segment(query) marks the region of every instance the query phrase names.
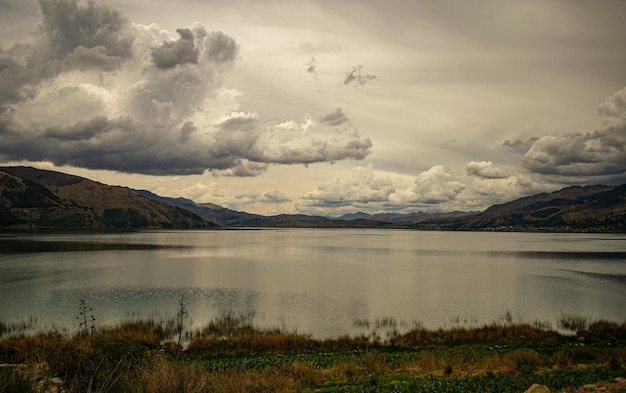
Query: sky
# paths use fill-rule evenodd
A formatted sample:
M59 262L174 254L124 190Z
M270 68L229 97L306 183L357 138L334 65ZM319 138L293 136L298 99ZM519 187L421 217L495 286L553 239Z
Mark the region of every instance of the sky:
M0 163L62 171L109 184L149 190L160 195L213 203L232 209L268 215L294 213L334 216L357 212L476 211L521 197L574 185L626 183L626 2L621 0L387 0L298 0L133 0L81 1L67 0L0 0Z

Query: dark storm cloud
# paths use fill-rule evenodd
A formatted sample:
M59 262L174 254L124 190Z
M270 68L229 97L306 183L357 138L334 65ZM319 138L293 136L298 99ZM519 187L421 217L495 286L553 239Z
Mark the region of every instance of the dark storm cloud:
M192 133L196 131L197 131L197 129L191 121L188 121L184 123L182 128L181 128L179 140L181 143L185 143L189 141Z
M302 124L290 121L274 124L261 120L255 112L236 112L238 92L221 88L221 82L239 56L239 46L235 39L219 31L209 32L199 24L177 30L178 39L168 40L169 34L155 25L130 24L118 11L99 3L68 0L39 0L42 22L31 43L17 43L8 49L0 49L0 160L46 161L59 165L155 175L200 174L208 170L224 176L256 176L265 172L273 164L293 165L363 159L371 153L372 141L353 131L342 131L326 138L307 131L315 125L308 114ZM340 111L334 121L341 122Z
M180 39L172 42L165 42L160 46L153 49L151 54L152 60L156 67L163 70L172 68L178 65L189 63L198 63L199 50L194 47L194 37L190 29L176 29L180 36Z
M6 108L5 105L9 102L13 102L18 101L24 98L25 92L20 91L20 88L29 81L29 77L21 64L8 53L4 52L3 53L0 47L0 116Z
M351 121L343 112L341 108L337 108L336 110L320 117L320 122L332 126L337 126L345 123Z
M523 158L523 166L530 171L535 173L565 177L585 176L590 177L612 177L619 181L626 181L626 88L622 88L598 107L599 114L603 116L604 120L600 128L592 132L563 134L558 136L544 136L535 141Z
M66 127L49 127L44 130L35 143L29 136L18 131L5 130L1 135L0 155L6 160L49 161L56 165L68 165L92 169L106 169L129 173L138 173L154 175L171 175L200 174L207 170L221 170L224 176L256 176L266 171L269 164L295 164L365 158L372 143L355 135L333 141L298 140L295 135L279 140L264 137L258 129L221 131L211 134L209 143L190 143L193 139L193 125L185 123L178 133L167 134L144 122L138 122L129 118L112 120L101 116ZM186 143L180 144L184 134L188 139Z
M94 2L78 2L74 0L38 0L42 16L39 34L41 38L46 44L47 53L55 58L62 58L78 47L92 48L102 46L108 56L127 58L131 56L132 37L125 33L128 22L118 11L106 5Z
M524 157L523 166L532 172L551 175L558 175L567 177L588 176L626 175L626 126L622 124L607 127L597 131L581 134L567 134L559 136L545 136L536 141Z
M343 83L345 85L355 84L362 85L377 78L377 75L367 74L363 74L362 71L363 65L357 65L347 72L346 72Z
M120 66L122 62L132 56L133 36L128 32L129 23L120 13L110 7L92 2L82 3L70 0L39 0L42 20L31 43L18 43L7 49L0 48L0 114L6 110L9 103L18 101L34 96L37 82L54 77L64 72L76 69L84 70L89 69L110 71Z
M96 136L101 135L114 129L122 129L126 127L126 125L111 123L105 116L99 116L85 122L79 122L71 126L63 127L54 126L45 129L42 135L44 139L49 141L53 140L69 142L77 142L90 140Z

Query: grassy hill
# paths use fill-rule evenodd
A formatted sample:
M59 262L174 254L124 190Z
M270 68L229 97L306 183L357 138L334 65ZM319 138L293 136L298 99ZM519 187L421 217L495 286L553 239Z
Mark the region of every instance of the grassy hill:
M622 232L626 231L626 184L617 187L602 186L570 187L551 193L544 193L519 199L505 204L495 205L478 214L465 219L455 229L473 230L478 229L533 229L575 231Z
M94 229L112 227L105 220L91 209L76 204L55 194L47 188L38 183L16 177L4 172L0 172L0 227L72 227Z
M125 187L107 185L80 177L57 172L25 167L0 167L3 208L4 213L0 222L0 226L7 227L23 226L28 227L104 228L205 228L217 226L187 210L141 196ZM78 217L66 216L68 209Z

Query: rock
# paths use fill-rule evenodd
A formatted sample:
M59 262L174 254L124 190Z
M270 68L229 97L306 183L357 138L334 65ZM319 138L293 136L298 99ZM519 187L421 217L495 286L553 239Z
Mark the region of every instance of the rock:
M58 377L55 377L51 379L52 384L56 385L54 386L59 386L63 385L63 381L62 379Z
M616 377L615 380L615 382L620 383L626 383L626 378L620 377Z
M533 384L530 388L525 391L524 393L550 393L550 390L544 385L537 384Z

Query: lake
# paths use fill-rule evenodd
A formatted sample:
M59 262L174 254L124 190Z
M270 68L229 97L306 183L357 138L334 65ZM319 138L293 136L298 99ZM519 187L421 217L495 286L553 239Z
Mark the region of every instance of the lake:
M362 229L234 229L205 231L144 231L125 233L52 233L44 234L0 233L0 321L11 322L35 318L39 327L77 328L80 300L92 308L98 324L111 324L131 318L162 318L174 316L182 295L188 304L190 325L199 326L224 312L253 315L255 324L264 327L280 327L321 337L368 332L362 321L393 317L404 327L418 323L430 328L477 325L501 321L507 316L515 322L542 322L556 328L560 316L571 315L622 322L626 320L626 234L501 233L495 232L444 232Z

